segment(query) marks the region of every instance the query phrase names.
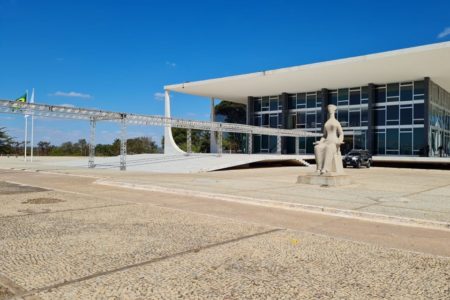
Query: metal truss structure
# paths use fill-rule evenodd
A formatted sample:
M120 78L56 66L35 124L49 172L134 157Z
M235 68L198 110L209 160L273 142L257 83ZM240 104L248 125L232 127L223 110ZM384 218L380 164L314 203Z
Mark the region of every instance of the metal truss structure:
M154 115L148 115L124 113L82 108L51 105L45 104L27 103L5 100L0 100L0 113L31 115L46 118L66 119L77 120L86 120L90 122L89 158L88 167L95 168L95 131L96 123L100 121L107 121L119 123L121 127L120 134L120 170L126 170L126 155L127 125L157 126L183 128L187 129L188 144L187 154L191 153L192 142L190 141L191 135L191 130L204 130L218 133L218 155L220 156L222 152L222 142L223 132L242 133L248 135L248 148L252 150L252 135L266 135L277 136L277 153L281 154L281 137L294 137L298 145L298 137L314 137L320 135L296 129L284 129L253 126L242 124L226 123L203 121L188 120ZM251 154L251 150L247 151Z

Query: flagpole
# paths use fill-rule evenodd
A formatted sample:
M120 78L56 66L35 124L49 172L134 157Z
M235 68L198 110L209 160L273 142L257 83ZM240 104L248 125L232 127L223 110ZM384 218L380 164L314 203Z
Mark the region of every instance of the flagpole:
M30 155L31 153L30 159L31 157L30 161L33 162L34 144L34 114L32 114L31 117L31 150ZM34 103L34 89L33 87L32 91L31 100L30 98L30 103Z
M27 131L28 124L27 119L28 121L28 116L26 115L24 116L25 120L25 129L24 146L24 159L25 163L27 160L27 135L28 129Z
M28 121L28 117L25 113L24 117L25 119L25 128L24 145L24 160L26 163L27 159L27 135L28 129L27 131L28 124L27 119ZM28 99L28 89L26 92L26 99Z

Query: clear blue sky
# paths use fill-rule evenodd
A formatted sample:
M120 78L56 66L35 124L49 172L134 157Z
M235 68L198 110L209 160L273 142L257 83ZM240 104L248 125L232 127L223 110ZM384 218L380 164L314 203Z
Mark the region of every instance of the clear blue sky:
M12 99L21 95L25 89L36 88L37 103L66 104L110 110L163 115L163 102L154 94L163 92L163 85L258 71L378 52L450 40L450 1L284 1L280 0L266 1L213 1L79 0L75 1L23 0L0 0L0 99ZM37 124L36 140L47 139L56 144L67 139L75 139L88 136L88 127L86 123L39 120ZM209 112L209 100L176 94L173 99L174 116L205 120ZM7 125L13 135L22 138L23 119L0 114L0 127ZM130 127L130 135L151 135L158 141L162 132L159 128ZM115 136L116 126L100 125L98 142L110 142Z

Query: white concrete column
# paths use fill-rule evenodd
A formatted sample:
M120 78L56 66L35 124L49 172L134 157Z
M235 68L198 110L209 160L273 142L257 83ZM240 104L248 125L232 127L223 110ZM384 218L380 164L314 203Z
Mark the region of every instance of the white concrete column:
M164 154L172 154L170 155L179 154L184 154L185 152L180 149L176 144L173 138L170 124L166 124L164 134ZM165 90L165 115L166 119L171 117L170 96L170 92L167 90Z
M210 152L213 153L217 153L217 143L216 136L214 131L210 131ZM215 100L212 96L211 98L210 105L210 120L211 122L215 122Z

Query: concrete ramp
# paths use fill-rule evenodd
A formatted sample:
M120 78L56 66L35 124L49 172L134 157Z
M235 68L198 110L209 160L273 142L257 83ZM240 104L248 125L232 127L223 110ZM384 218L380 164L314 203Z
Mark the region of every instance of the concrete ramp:
M188 156L181 154L166 155L164 154L142 154L138 155L127 155L127 170L162 173L193 173L213 171L223 169L246 165L251 163L268 162L296 161L305 166L310 166L304 159L309 159L309 156L287 155L255 154L250 155L246 154L224 154L220 157L214 154L193 154ZM113 157L96 157L95 162L97 169L119 169L119 156ZM84 158L63 160L56 162L51 162L45 163L50 165L64 167L76 167L87 168L88 157Z

